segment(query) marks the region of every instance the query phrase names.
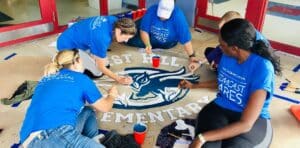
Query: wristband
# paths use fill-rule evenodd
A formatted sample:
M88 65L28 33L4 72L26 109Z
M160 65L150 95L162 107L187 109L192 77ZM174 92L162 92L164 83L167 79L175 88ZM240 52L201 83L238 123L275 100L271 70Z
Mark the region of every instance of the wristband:
M198 136L199 139L202 144L204 144L206 141L203 135L200 133Z
M145 46L147 47L151 47L150 41L149 44L148 42Z
M194 50L193 52L190 56L189 54L189 58L196 57L195 52Z

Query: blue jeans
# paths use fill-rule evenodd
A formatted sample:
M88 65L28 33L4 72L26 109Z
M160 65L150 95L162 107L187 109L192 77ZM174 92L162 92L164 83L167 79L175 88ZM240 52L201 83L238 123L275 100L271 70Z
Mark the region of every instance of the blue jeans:
M41 148L39 147L48 148L54 148L58 147L71 148L102 148L106 147L90 138L92 138L98 134L98 127L95 113L92 109L88 107L84 107L78 117L76 127L70 126L72 125L64 125L54 129L44 130L29 143L28 148Z

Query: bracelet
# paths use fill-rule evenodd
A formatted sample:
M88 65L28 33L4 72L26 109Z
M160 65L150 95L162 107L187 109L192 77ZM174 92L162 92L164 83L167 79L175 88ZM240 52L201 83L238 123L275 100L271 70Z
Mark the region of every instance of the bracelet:
M204 144L206 141L203 135L200 133L198 136L199 139L202 144Z
M149 42L145 45L147 47L151 47L151 43Z
M189 58L196 57L195 51L193 51L193 52L190 56L189 54Z

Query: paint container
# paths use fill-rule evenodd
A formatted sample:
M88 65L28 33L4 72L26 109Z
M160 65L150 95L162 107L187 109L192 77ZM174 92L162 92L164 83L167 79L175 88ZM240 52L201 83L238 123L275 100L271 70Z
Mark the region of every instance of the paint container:
M142 9L138 9L137 12L137 18L141 18L143 15L143 10Z
M152 65L154 68L158 68L160 65L160 56L156 55L152 57Z
M132 19L135 20L136 20L137 16L137 11L132 11Z
M146 8L142 8L142 18L145 14L147 9Z
M125 13L125 17L128 18L133 19L133 12L130 11L130 12Z
M135 140L137 144L142 145L144 142L146 135L147 129L147 125L143 124L145 123L140 122L138 123L136 123L133 127L133 132L134 130L133 135Z

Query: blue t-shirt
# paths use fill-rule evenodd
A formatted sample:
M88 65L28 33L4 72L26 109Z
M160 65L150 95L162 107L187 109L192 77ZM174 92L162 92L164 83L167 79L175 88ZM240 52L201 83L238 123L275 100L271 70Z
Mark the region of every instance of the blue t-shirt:
M153 47L154 46L167 45L171 43L178 42L182 44L184 44L190 41L191 41L191 33L190 33L188 24L184 15L182 11L176 6L175 7L169 19L161 21L157 14L158 5L154 5L149 8L144 16L143 16L141 24L140 29L148 33L150 37L150 41Z
M267 92L267 96L259 117L268 119L270 118L270 114L268 110L271 99L273 94L274 88L274 69L272 64L270 61L255 54L250 54L247 60L240 64L238 63L236 59L229 56L223 54L222 58L218 67L218 81L219 91L215 100L215 103L224 108L235 111L240 112L244 110L247 105L250 95L257 90L262 89Z
M31 103L27 111L20 133L20 140L22 144L31 133L36 131L56 128L63 125L68 125L75 126L78 116L87 101L90 105L94 103L103 96L99 91L94 82L85 75L77 72L65 69L61 69L58 73L42 78L38 84L34 92Z
M113 30L114 23L117 21L117 18L113 16L98 16L94 17L91 17L76 23L66 30L58 37L57 44L57 48L59 51L67 49L73 49L75 48L83 50L90 50L91 53L101 58L105 58L107 54L107 50L112 42Z

